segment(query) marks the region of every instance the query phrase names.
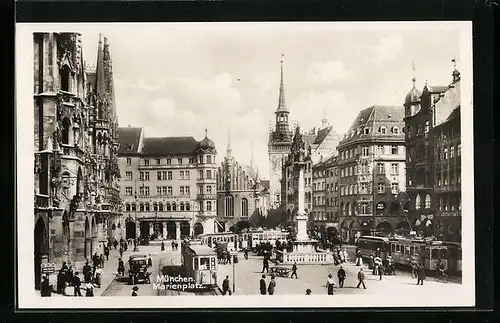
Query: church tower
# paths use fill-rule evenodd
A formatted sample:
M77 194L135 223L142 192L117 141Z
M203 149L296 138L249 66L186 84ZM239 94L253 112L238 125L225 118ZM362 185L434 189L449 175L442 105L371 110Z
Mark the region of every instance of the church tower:
M271 207L275 209L280 207L281 203L281 190L282 166L286 157L290 151L292 140L292 134L289 127L289 111L286 106L285 99L283 72L283 59L284 55L282 53L281 66L281 77L279 91L278 106L275 112L275 127L270 129L268 146L269 162L269 186Z

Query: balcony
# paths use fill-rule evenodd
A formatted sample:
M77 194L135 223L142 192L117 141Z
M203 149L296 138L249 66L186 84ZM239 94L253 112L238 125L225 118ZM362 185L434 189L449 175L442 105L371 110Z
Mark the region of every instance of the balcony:
M199 200L215 200L217 199L217 195L215 194L197 194L197 195L196 199Z
M83 150L79 147L75 145L73 145L61 144L63 158L66 157L78 158L82 163L85 159L85 154Z
M439 186L435 186L434 189L437 192L457 192L461 191L461 185L459 184L454 184L456 185Z
M48 195L36 194L35 205L36 207L41 208L48 208L49 206L49 197Z
M216 178L209 178L211 179L205 178L198 178L197 181L197 183L203 184L204 183L211 184L215 184L216 182Z
M438 211L437 214L438 216L443 217L460 217L462 215L461 211Z
M215 217L217 216L216 211L212 211L200 210L202 211L197 211L197 216L204 217Z

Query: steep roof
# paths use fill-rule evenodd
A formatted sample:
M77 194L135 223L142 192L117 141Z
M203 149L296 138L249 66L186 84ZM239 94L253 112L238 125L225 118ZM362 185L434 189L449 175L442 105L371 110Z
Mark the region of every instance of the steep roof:
M199 143L191 136L189 137L172 137L150 138L144 138L144 144L142 150L142 155L149 156L179 156L194 155L196 150L198 149Z
M270 181L268 180L261 180L260 183L267 188L269 188L269 185Z
M436 86L426 85L428 92L433 93L441 93L446 92L449 88L449 86Z
M118 127L119 140L119 144L118 155L137 154L139 153L139 146L142 128L138 127Z

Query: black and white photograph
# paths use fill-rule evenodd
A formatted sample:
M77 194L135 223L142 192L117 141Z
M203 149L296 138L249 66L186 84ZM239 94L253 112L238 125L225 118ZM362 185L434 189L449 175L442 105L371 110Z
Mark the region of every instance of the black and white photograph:
M144 23L16 24L17 195L22 197L17 204L18 302L20 308L144 308L309 307L332 308L365 307L459 307L475 305L472 37L472 22L419 22Z

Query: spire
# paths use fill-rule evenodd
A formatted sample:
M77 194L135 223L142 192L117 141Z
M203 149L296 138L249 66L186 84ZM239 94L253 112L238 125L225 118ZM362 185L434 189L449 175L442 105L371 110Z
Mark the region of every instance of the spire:
M257 164L256 169L256 183L260 183L259 172L259 167Z
M208 131L205 127L205 138L208 138Z
M322 122L322 128L323 128L327 127L328 123L328 120L326 116L326 109L324 109L323 117Z
M276 111L277 112L288 112L286 105L285 98L284 84L283 69L283 64L284 54L281 54L281 62L280 60L281 66L281 75L279 92L279 96L278 107Z
M452 74L453 78L453 82L456 82L460 80L460 72L457 70L456 65L457 58L456 57L452 59L453 66L453 70Z
M232 149L231 148L231 137L230 128L228 131L228 137L227 154L227 158L231 158Z
M416 87L416 77L415 66L415 62L412 62L413 78L412 76L413 87Z
M250 160L250 165L249 165L252 170L254 169L253 166L253 140L251 143Z
M103 53L102 36L103 35L99 34L98 51L97 55L96 68L96 74L95 87L96 85L95 91L97 95L104 95L106 92L106 84L104 74L104 57Z

